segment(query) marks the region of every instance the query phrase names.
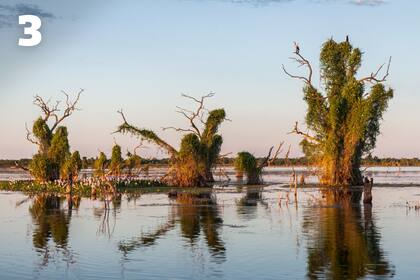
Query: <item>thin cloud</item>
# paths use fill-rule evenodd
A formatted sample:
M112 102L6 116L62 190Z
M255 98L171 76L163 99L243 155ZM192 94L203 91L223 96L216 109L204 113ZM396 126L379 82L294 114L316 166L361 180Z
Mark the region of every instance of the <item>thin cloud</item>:
M193 1L214 1L231 3L238 4L250 4L256 6L263 6L273 4L292 2L296 2L299 0L190 0ZM307 0L305 1L312 2L322 3L335 2L346 2L353 5L362 6L379 6L387 3L387 1L385 0Z
M379 6L387 3L386 2L385 0L353 0L349 3L360 6Z
M0 28L8 27L12 27L13 25L17 24L19 14L20 15L24 15L26 14L40 16L38 17L52 19L56 18L52 13L45 11L38 6L31 4L20 3L13 5L4 5L0 4Z

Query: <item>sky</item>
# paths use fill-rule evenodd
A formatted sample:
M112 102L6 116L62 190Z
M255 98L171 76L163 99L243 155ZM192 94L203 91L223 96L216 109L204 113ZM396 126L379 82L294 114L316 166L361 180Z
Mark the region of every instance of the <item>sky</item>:
M111 134L122 121L116 110L123 109L128 120L137 126L152 129L171 144L178 146L180 133L161 129L167 126L185 127L189 124L176 111L176 106L194 109L194 104L180 95L187 94L198 97L214 91L215 95L206 105L208 109L224 107L230 121L223 124L221 130L224 140L222 153L232 153L247 150L259 156L265 155L271 147L282 141L291 146L291 156L300 156L299 136L289 134L296 120L304 124L305 104L302 98L302 83L287 76L282 72L282 63L293 73L304 73L304 69L297 68L289 58L293 51L293 42L298 42L302 53L318 68L319 49L327 39L344 40L348 34L352 44L364 51L364 60L359 76L367 76L392 56L390 75L386 83L396 91L385 115L377 145L372 155L383 157L420 157L420 116L418 107L420 103L419 55L420 43L420 2L403 0L166 0L119 1L87 0L59 1L55 0L23 1L1 1L0 12L0 158L27 158L36 152L36 147L26 140L25 122L29 127L40 114L39 109L31 103L36 93L47 99L63 99L62 89L73 95L81 88L85 89L76 112L63 123L68 127L71 148L88 157L96 156L100 150L109 154L114 143L122 145L124 151L131 150L137 145L137 140L126 135ZM17 42L24 29L17 22L18 14L37 14L42 20L42 43L34 47L19 47ZM149 145L141 149L141 155L148 157L164 157L163 153Z

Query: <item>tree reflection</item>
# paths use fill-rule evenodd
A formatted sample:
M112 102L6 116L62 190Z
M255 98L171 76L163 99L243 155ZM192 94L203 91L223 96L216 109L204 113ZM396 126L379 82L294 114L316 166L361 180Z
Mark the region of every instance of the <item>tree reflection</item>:
M210 253L214 260L224 260L225 256L225 247L219 232L222 226L223 221L220 217L219 209L216 204L214 198L209 195L199 194L183 194L176 197L176 202L171 208L169 213L167 222L160 225L153 231L127 241L120 242L119 249L125 256L129 253L139 248L152 246L156 244L157 240L179 225L181 235L191 247L194 247L201 236L203 236Z
M236 201L237 207L237 212L240 217L247 219L253 219L257 218L257 208L258 202L267 209L268 207L267 203L263 200L262 193L263 189L260 187L251 187L247 186L244 195L240 199ZM240 187L237 191L241 192L244 190Z
M390 276L394 275L394 269L388 262L380 246L380 237L379 230L376 228L371 206L365 206L362 214L361 207L354 207L349 200L333 206L326 206L313 208L309 208L303 224L304 230L308 237L308 278L313 279L323 278L332 279L356 279L367 276Z
M65 199L57 196L46 194L38 195L33 198L33 202L29 209L30 214L32 218L34 227L33 232L33 245L42 256L43 258L42 265L47 265L50 260L55 254L51 251L55 250L63 252L66 260L71 261L71 255L68 249L69 227L71 217L72 207L76 207L79 205L80 199L72 199L67 202L68 208L67 210L62 207ZM49 244L52 239L53 244Z

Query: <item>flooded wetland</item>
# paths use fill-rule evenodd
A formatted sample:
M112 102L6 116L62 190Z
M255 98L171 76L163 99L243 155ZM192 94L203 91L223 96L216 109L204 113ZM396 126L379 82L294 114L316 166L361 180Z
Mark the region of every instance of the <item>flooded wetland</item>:
M98 199L61 197L45 194L29 196L20 193L0 192L0 279L302 279L306 278L313 279L415 279L420 273L417 236L420 231L420 212L416 207L420 199L420 187L415 185L405 186L397 182L400 175L394 170L383 172L376 170L377 181L389 181L389 185L379 184L373 190L374 201L372 206L347 202L336 203L328 200L319 188L298 188L297 201L279 171L268 169L267 179L274 183L261 188L240 185L216 186L200 198L186 194L173 199L165 193L127 194L105 201ZM409 172L415 178L420 170L410 168L401 172Z

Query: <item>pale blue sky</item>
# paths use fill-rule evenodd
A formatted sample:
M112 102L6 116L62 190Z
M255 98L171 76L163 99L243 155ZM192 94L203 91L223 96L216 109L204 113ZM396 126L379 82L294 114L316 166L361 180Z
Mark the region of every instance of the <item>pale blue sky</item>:
M36 150L25 138L25 121L30 125L40 112L31 103L35 93L45 97L61 98L60 90L75 92L80 88L87 89L80 102L81 111L75 113L66 123L69 130L72 149L80 150L83 155L94 156L99 149L109 153L115 138L125 149L134 147L135 142L127 136L110 135L121 121L116 110L123 108L128 118L132 123L155 130L171 143L176 144L179 138L175 132L160 132L162 126L183 126L183 118L175 113L175 105L187 107L192 104L180 97L181 92L197 96L213 91L217 94L209 103L208 108L223 106L232 122L223 124L224 153L248 150L259 155L265 154L269 147L283 140L291 144L294 156L300 154L297 136L287 134L291 129L295 120L303 121L306 106L302 98L301 83L285 76L280 68L283 63L292 71L299 71L288 58L293 50L293 41L299 42L302 52L317 66L320 45L331 36L341 41L348 34L353 44L366 52L361 74L367 75L393 55L393 64L388 82L395 90L395 96L385 117L375 155L416 157L420 155L420 147L417 140L420 136L419 89L420 41L420 1L406 1L294 0L288 1L171 0L113 1L78 0L68 1L45 0L20 2L2 0L0 7L0 108L0 158L30 157ZM38 47L26 48L17 46L17 39L22 32L12 9L17 3L35 4L37 9L47 15L43 19L43 41ZM155 149L150 148L142 151L145 156L156 155Z

